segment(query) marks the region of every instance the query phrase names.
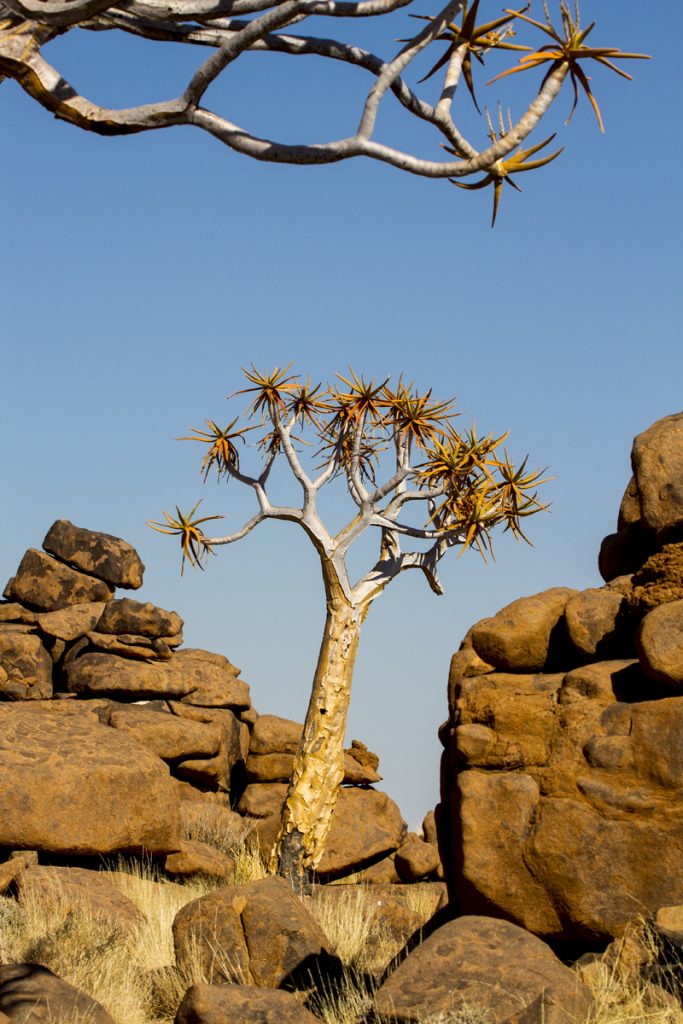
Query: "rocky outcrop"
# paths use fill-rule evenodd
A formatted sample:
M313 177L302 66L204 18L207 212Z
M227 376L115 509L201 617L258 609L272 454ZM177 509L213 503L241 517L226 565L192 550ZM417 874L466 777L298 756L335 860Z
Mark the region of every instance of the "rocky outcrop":
M183 620L177 613L154 604L114 596L114 586L140 587L144 566L133 548L121 539L58 520L47 533L43 551L27 551L0 604L0 703L0 718L8 725L0 745L0 761L14 758L22 768L13 775L14 806L0 825L0 845L38 850L39 854L92 855L144 849L159 855L168 874L178 876L199 872L229 879L233 862L204 848L201 833L178 832L180 816L169 803L200 806L212 799L237 808L247 829L255 827L264 856L268 856L278 834L281 810L303 728L300 723L271 715L258 715L251 704L250 690L233 664L222 654L182 647ZM404 844L406 828L396 804L377 790L379 757L356 739L344 753L344 784L320 878L338 878L391 856ZM403 880L433 878L441 873L435 847L416 838L400 860ZM81 775L86 779L73 806L69 803ZM35 740L37 756L32 763L28 751ZM148 784L148 808L142 793ZM45 717L31 717L29 707ZM108 781L100 787L111 764Z
M514 602L496 615L472 627L452 660L449 682L449 721L441 733L444 744L442 803L437 816L451 895L463 913L505 917L542 936L562 940L596 940L621 935L634 916L683 901L683 866L676 852L683 841L683 762L680 749L683 702L683 604L680 594L681 543L675 537L683 522L683 491L679 482L683 460L683 417L683 413L654 425L633 442L633 476L620 507L617 540L637 536L642 556L635 576L620 575L637 567L630 560L619 561L604 573L604 548L600 566L609 583L580 592L558 588Z

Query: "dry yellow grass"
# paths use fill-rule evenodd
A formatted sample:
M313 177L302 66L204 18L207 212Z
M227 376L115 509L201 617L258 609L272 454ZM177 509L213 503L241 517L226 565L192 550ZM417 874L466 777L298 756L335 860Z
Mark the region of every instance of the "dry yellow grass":
M180 884L159 877L147 863L119 863L107 868L108 877L145 915L146 921L131 932L123 932L93 916L85 906L65 914L57 898L49 903L28 892L21 905L9 897L0 897L0 962L33 962L43 964L65 980L93 996L108 1009L117 1024L170 1024L189 985L206 980L197 966L181 974L175 966L171 924L180 907L215 887L216 881L198 877ZM380 972L396 952L395 938L382 934L376 888L359 885L333 890L317 889L307 904L336 949L344 967L338 976L319 986L308 1005L324 1024L361 1024L370 1008ZM662 949L653 932L644 928L638 933L644 952L639 970L627 958L612 954L576 968L595 996L595 1008L588 1021L576 1024L683 1024L681 983L683 964L662 964ZM479 1007L464 1007L445 1016L425 1016L420 1024L493 1024L489 1013ZM435 906L428 890L402 889L408 908L428 918ZM251 869L261 874L263 866L246 845L239 881L247 880ZM242 854L233 848L232 855L239 861Z

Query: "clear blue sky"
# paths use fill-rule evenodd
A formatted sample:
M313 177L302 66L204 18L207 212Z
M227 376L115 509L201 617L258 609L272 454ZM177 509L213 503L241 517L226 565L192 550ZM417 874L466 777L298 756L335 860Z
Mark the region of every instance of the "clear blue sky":
M119 535L136 545L148 569L142 597L181 612L187 644L223 652L243 670L258 711L303 718L325 610L316 559L296 527L269 525L214 558L205 573L181 572L176 547L144 525L177 502L186 508L204 494L203 510L226 514L226 529L239 525L246 509L234 486L201 485L197 447L173 441L207 417L227 422L231 413L224 397L241 385L240 365L268 368L295 360L297 370L327 380L350 364L368 377L404 374L443 397L456 396L459 409L485 432L511 430L510 452L550 469L552 512L529 523L534 549L500 540L495 564L470 553L443 564L446 595L437 599L416 574L397 580L372 609L361 641L348 738L360 738L380 754L386 787L414 827L438 795L438 725L445 717L448 661L470 624L516 597L557 585L584 587L598 584L596 558L601 537L612 530L629 471L630 440L653 420L683 408L681 323L680 92L677 64L683 18L677 1L583 0L584 20L596 18L595 41L652 54L651 62L629 62L632 84L597 68L593 80L608 130L602 137L584 99L567 129L568 92L550 123L568 149L552 166L520 178L522 196L507 188L496 231L489 228L491 198L361 161L317 169L259 165L186 128L115 140L100 138L57 122L8 82L0 87L2 219L0 258L2 288L0 410L3 491L0 572L9 578L27 546L37 546L56 517ZM235 120L294 141L340 136L352 130L366 79L362 71L254 54L212 99ZM98 102L120 105L176 95L198 55L163 51L155 45L81 33L57 41L47 53L73 82ZM416 25L399 12L392 25L368 29L383 57ZM390 110L381 125L386 137L407 145L415 135L401 115ZM479 75L481 99L493 106L504 90ZM496 15L500 5L486 1L481 13Z

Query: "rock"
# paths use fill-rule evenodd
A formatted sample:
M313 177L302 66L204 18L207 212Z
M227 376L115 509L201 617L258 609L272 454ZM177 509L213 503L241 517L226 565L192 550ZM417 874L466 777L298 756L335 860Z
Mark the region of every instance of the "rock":
M659 605L669 602L683 600L683 543L664 545L661 550L650 556L640 569L632 576L633 591L632 602L641 614L645 614Z
M351 741L351 746L345 752L362 766L370 771L376 771L379 766L379 756L368 749L366 744L355 739Z
M36 621L42 632L50 636L66 641L71 641L79 639L93 629L99 620L106 606L105 602L91 602L86 604L75 605L56 611L43 613L36 616Z
M327 940L320 928L284 879L272 876L240 886L227 886L189 903L176 914L173 930L177 962L181 971L189 971L190 965L198 959L204 976L210 981L218 979L273 988L309 981L306 975L321 959L330 956Z
M199 649L187 648L176 652L174 663L183 673L191 677L193 689L181 699L183 703L206 707L231 708L237 711L248 709L251 704L249 686L239 678L239 671L225 656Z
M246 778L249 783L278 783L287 782L291 776L294 763L294 755L284 753L250 754L246 762Z
M4 671L5 680L0 680L0 695L2 699L14 701L45 699L52 696L52 661L48 653L37 636L12 633L0 633L0 666Z
M228 986L224 985L193 985L187 992L176 1015L175 1024L227 1024L231 1022L242 1024L318 1024L318 1019L302 1006L294 994L289 992L261 988L251 985Z
M558 704L564 705L583 700L599 701L604 704L611 704L617 701L631 701L645 699L652 694L652 684L644 674L637 659L616 659L591 664L575 669L565 675L558 696Z
M640 521L648 528L657 532L683 525L683 412L660 419L634 439L631 458L639 499Z
M205 843L195 840L182 840L178 851L167 856L164 863L164 869L169 875L181 877L197 874L224 879L231 879L234 874L234 861L224 853Z
M379 762L379 758L365 748L361 749L360 745L354 747L353 744L358 744L358 741L353 741L351 748L344 751L344 783L359 786L365 786L380 782L382 778L373 766L372 761Z
M30 625L34 625L37 621L38 613L30 610L17 602L0 602L0 623L20 623Z
M36 964L0 964L0 1013L5 1014L12 1024L114 1024L113 1020L101 1004L83 992L59 978L48 969Z
M679 948L683 948L683 905L679 905L662 907L656 913L654 921L655 928L659 933L675 946Z
M98 650L128 658L155 661L159 660L166 661L172 657L172 651L162 638L152 640L146 637L128 634L113 635L90 631L86 635L90 646Z
M669 602L653 609L643 619L636 638L637 651L643 668L647 675L668 687L679 689L683 688L683 600Z
M258 818L265 818L273 814L280 815L281 810L288 788L286 783L251 783L245 789L237 806L238 813Z
M461 1009L474 1007L489 1014L499 1024L519 1022L526 1024L568 1024L585 1018L592 1006L592 997L575 973L563 965L540 939L507 922L484 917L468 916L450 922L439 928L414 950L380 988L375 998L375 1013L388 1015L397 1024L411 1024L431 1015L454 1013Z
M640 522L641 516L640 496L635 478L632 475L622 498L619 509L617 529L620 531L629 526Z
M118 852L170 853L178 848L179 819L168 769L162 762L119 731L98 724L88 712L60 713L50 710L30 710L30 704L0 705L0 828L0 847L25 848L72 854L106 854Z
M190 652L179 651L167 662L146 663L103 653L84 653L72 658L66 667L67 684L70 692L85 696L94 695L136 700L160 698L174 699L193 704L221 707L242 707L249 698L248 686L227 669L213 664L201 658L186 657Z
M137 589L142 586L144 566L137 553L130 544L114 536L77 527L67 520L58 520L52 525L43 542L43 548L61 560L116 587L127 589Z
M458 651L451 658L449 673L448 694L449 713L452 719L463 679L470 676L484 674L494 671L494 666L483 661L478 655L467 639Z
M84 603L106 601L112 596L113 590L108 584L70 568L43 552L35 549L29 549L24 555L11 585L10 594L13 599L41 611L54 611L70 606Z
M424 841L436 846L438 845L438 838L435 814L435 810L430 810L425 816L422 823L422 830Z
M471 630L471 639L474 650L483 661L501 670L515 672L531 672L543 670L549 661L563 659L565 643L563 614L566 604L577 591L559 587L528 597L521 598L504 607L493 617L477 623Z
M79 909L86 911L95 918L104 922L114 930L125 932L134 931L146 922L145 915L101 872L75 867L37 866L26 867L18 876L16 883L19 903L44 903L51 907L58 906L64 917Z
M183 760L177 767L176 771L183 777L200 784L208 784L227 792L232 788L234 775L239 785L241 780L245 757L248 746L248 731L232 711L222 708L195 707L191 705L172 701L169 706L174 715L184 720L197 722L217 730L220 740L218 750L213 758L202 760L196 758Z
M7 860L0 864L0 894L4 894L10 887L21 872L25 869L37 863L38 858L37 851L13 851Z
M377 791L342 787L339 791L323 856L316 869L316 875L320 881L328 881L358 871L374 863L388 853L392 853L402 844L407 830L397 806L386 794ZM254 820L254 829L263 857L268 860L279 830L281 815L281 807L274 812ZM251 790L247 801L254 807L254 799L261 804L261 811L267 810L266 800L275 800L275 793L267 795L266 790L277 787L263 784L257 795ZM286 786L280 791L286 795Z
M605 581L610 581L622 575L636 572L656 549L656 539L637 522L624 527L616 533L606 536L601 543L599 554L598 565L600 574Z
M221 735L218 729L214 726L179 718L172 714L147 710L145 706L121 706L112 712L109 719L110 726L123 731L157 756L168 762L179 762L195 757L207 759L218 753L221 743Z
M405 843L396 851L394 861L397 872L402 881L410 883L420 881L434 875L440 865L440 859L437 847L423 840L412 832Z
M260 715L255 722L251 733L250 754L254 755L264 755L284 753L294 755L298 748L301 737L303 726L299 723L273 715Z
M315 871L320 880L329 880L359 870L400 846L407 831L398 806L384 793L370 789L341 788L339 792L324 853Z
M605 589L592 588L578 593L568 601L565 610L565 618L570 642L573 648L582 660L603 660L616 657L629 657L633 652L633 642L632 635L627 627L628 603L621 594Z
M361 884L378 885L384 885L400 883L401 879L397 872L394 860L395 854L393 853L359 872L358 881Z
M126 598L110 601L98 625L98 632L112 635L127 634L139 635L153 639L182 634L183 620L175 611L168 611L149 602L144 603Z

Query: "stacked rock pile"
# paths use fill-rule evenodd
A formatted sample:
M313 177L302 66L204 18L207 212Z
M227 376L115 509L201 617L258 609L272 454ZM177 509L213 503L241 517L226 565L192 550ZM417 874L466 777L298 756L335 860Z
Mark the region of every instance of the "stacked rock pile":
M603 540L599 564L605 585L581 591L560 587L516 601L471 628L450 664L449 719L440 733L444 744L442 803L437 811L451 896L464 913L492 913L518 923L537 934L559 940L601 940L622 934L631 920L683 902L683 746L683 413L660 420L635 439L632 456L633 475L621 504L617 533Z
M264 854L272 847L301 729L300 724L254 711L248 686L227 657L207 651L183 648L183 621L176 612L114 594L116 588L135 590L142 585L144 567L136 551L124 541L59 520L49 529L41 550L31 549L23 557L0 602L0 851L5 850L5 864L0 864L0 891L8 886L26 860L9 852L38 851L41 859L149 852L164 858L167 872L178 875L199 871L230 876L230 859L205 844L187 839L204 803L212 803L212 814L229 831L244 830L245 818L254 827ZM377 757L356 740L345 754L346 781L338 802L329 848L318 874L323 881L365 869L384 881L415 881L438 877L440 867L433 826L428 837L408 836L397 804L371 786L380 780Z

